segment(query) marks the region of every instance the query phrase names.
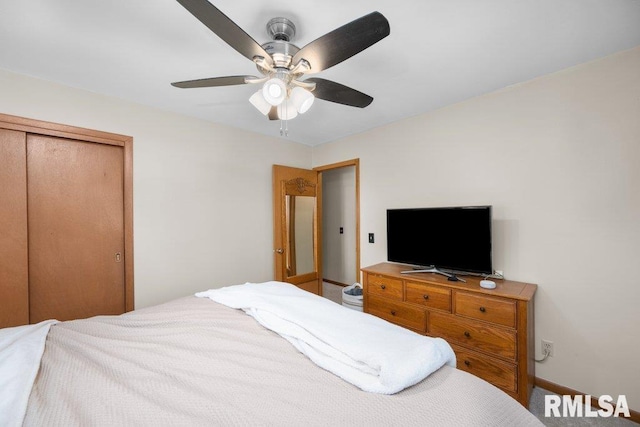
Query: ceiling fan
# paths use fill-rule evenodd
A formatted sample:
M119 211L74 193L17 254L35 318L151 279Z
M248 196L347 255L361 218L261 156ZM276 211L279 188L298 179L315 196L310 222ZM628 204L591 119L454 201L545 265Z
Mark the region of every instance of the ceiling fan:
M373 12L332 31L300 48L291 43L296 27L289 19L279 17L271 19L266 27L273 40L261 45L207 0L176 0L207 27L238 52L255 63L262 77L245 75L218 77L176 82L171 85L180 88L194 88L252 84L262 84L261 88L248 99L260 112L272 120L289 120L307 111L311 106L315 98L354 107L364 108L374 101L372 97L356 90L329 80L318 78L301 79L308 75L323 71L361 52L390 34L390 27L386 18L378 12Z

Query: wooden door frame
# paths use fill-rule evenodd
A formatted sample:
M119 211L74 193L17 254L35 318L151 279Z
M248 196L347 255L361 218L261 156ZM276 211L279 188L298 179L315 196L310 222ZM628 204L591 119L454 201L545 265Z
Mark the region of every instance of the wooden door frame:
M124 242L125 248L124 252L125 294L125 311L130 311L134 309L134 284L133 241L133 167L132 151L133 137L66 125L9 115L0 113L0 128L41 135L57 137L87 142L119 146L123 147L124 161L123 187L124 207Z
M359 158L353 159L316 167L311 169L319 173L319 183L322 179L322 173L326 171L338 169L353 166L355 167L355 202L356 240L356 272L355 276L358 283L361 283L360 260L360 183Z

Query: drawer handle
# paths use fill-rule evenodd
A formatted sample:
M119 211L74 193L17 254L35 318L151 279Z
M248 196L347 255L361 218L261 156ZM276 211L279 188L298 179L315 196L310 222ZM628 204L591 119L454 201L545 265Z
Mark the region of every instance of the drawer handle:
M386 289L386 287L383 283L380 287L382 288L380 289L384 289L382 290Z
M429 295L425 294L426 295L423 295L424 300L428 300L429 299Z
M481 307L479 308L480 312L484 312L482 313L486 312L486 311L485 307Z
M470 333L467 331L465 331L464 334L465 337L470 338Z
M394 310L392 310L391 313L391 315L395 316L396 315L396 311Z
M466 360L465 359L464 363L468 368L471 364L470 361Z

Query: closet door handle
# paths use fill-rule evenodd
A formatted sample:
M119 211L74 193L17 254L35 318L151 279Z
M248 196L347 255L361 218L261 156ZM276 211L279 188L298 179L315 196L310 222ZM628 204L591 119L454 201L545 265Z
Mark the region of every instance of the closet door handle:
M122 257L120 252L116 252L118 253L115 253L115 262L121 262Z

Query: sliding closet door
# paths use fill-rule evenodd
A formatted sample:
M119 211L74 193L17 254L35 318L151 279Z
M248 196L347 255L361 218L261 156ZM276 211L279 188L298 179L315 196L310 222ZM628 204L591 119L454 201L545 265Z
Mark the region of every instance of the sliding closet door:
M62 320L88 317L100 314L119 314L125 311L124 261L123 174L123 147L96 143L90 143L45 136L27 135L27 182L30 307L29 314L31 323L51 318Z
M29 320L28 311L29 298L28 281L27 222L26 171L26 136L24 132L0 129L0 300L2 304L0 311L0 328L26 324Z

